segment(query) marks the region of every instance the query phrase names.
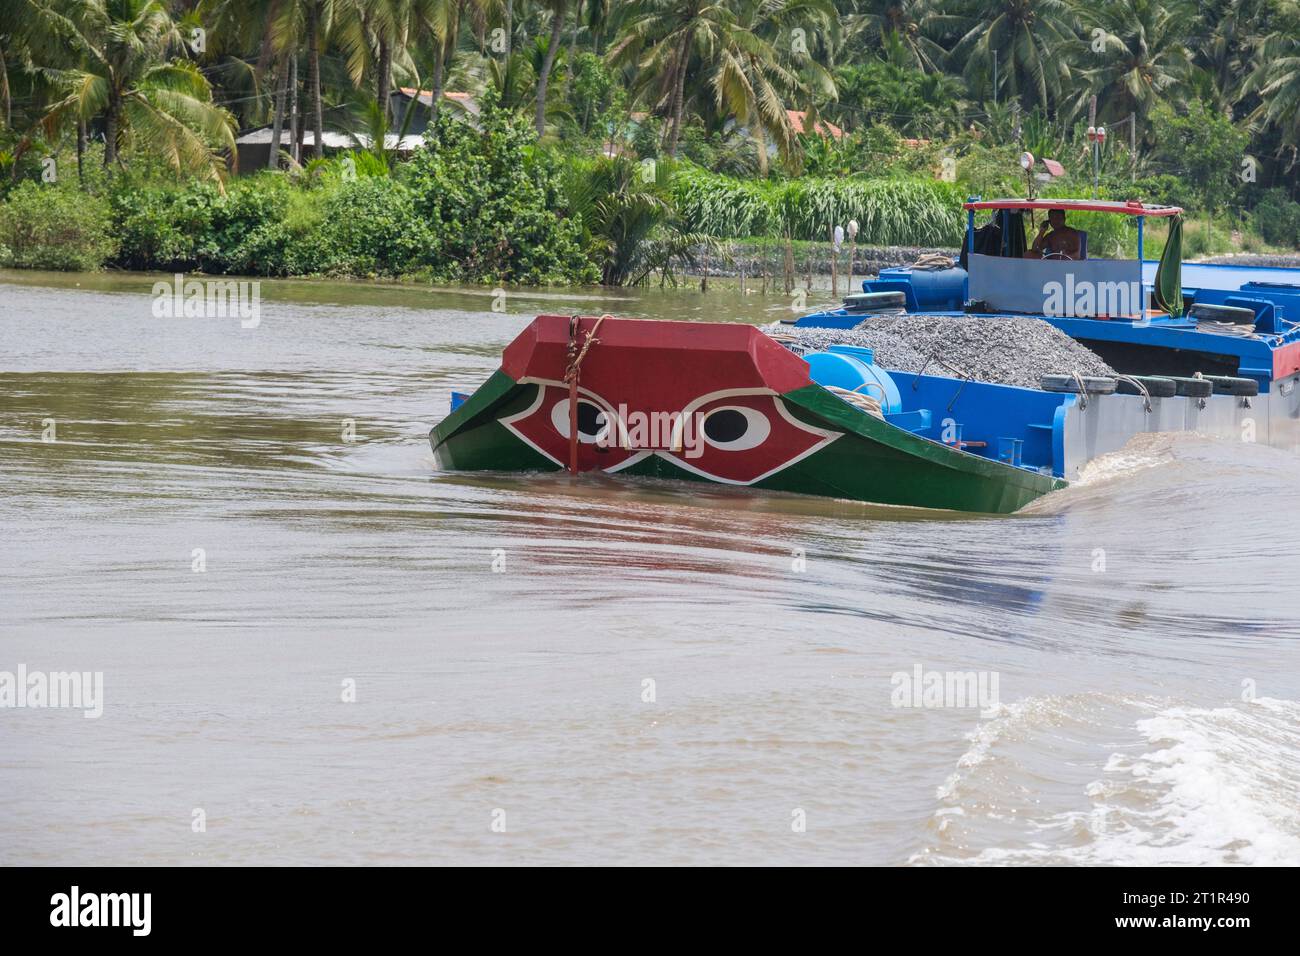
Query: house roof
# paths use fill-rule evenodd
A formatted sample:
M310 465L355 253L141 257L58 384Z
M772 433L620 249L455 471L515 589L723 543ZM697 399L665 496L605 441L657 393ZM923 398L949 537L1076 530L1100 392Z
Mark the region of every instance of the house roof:
M322 132L322 146L334 149L346 149L358 147L368 148L371 142L370 137L364 133L352 134L326 130ZM408 135L399 138L396 134L390 133L385 135L385 148L401 152L414 151L421 143L422 137L418 135ZM237 145L268 145L272 143L273 133L272 128L268 126L252 130L236 138ZM280 135L280 147L287 147L291 144L293 139L291 131L282 127ZM314 130L306 130L303 134L303 146L315 146Z
M480 113L479 107L472 94L467 92L451 91L443 91L443 99L452 103L475 115ZM417 97L420 104L427 107L432 105L432 92L420 90L413 88L399 88L393 92L410 98Z
M807 132L807 111L786 110L787 115L796 134L802 134ZM814 128L815 132L824 137L828 135L837 140L841 139L844 135L843 130L828 121L821 120L815 123Z

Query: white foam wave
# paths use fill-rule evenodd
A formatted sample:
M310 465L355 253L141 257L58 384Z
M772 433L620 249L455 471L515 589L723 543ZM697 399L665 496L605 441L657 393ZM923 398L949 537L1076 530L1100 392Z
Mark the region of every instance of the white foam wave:
M1007 706L998 718L977 727L953 774L937 790L940 805L930 823L937 844L913 856L910 862L996 864L1167 865L1300 865L1300 726L1300 703L1268 697L1210 709L1145 700L1108 701L1084 698L1034 698ZM1118 749L1085 729L1103 729L1095 718L1118 704L1133 740ZM1090 763L1101 768L1099 778L1069 783L1070 772Z

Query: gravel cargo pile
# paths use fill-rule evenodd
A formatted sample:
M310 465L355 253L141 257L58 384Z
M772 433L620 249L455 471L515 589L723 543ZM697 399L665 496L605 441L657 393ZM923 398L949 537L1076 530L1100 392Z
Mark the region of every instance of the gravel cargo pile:
M1078 372L1084 376L1112 376L1117 373L1094 353L1046 322L1028 317L986 318L911 315L871 317L863 329L835 329L801 328L777 324L767 327L768 331L792 335L810 352L836 343L874 348L877 365L902 371L917 372L931 359L926 373L953 376L964 373L974 380L1036 388L1042 375Z

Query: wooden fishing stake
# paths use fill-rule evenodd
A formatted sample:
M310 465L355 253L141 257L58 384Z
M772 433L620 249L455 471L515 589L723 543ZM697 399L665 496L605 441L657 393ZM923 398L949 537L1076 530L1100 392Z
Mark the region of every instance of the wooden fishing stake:
M837 280L838 264L838 251L835 244L835 226L831 225L829 231L829 239L831 250L831 273L832 285L831 290L833 299L838 296L838 284Z
M789 231L786 231L783 266L783 275L784 293L787 297L793 292L795 284L795 275L792 242Z
M846 295L854 295L853 280L853 271L856 246L856 237L859 231L859 224L855 219L851 219L848 224L847 231L850 241Z

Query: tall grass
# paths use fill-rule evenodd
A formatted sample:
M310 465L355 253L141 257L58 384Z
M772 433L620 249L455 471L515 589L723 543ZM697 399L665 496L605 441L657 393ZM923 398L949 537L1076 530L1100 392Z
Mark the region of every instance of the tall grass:
M700 169L682 166L677 168L672 178L671 187L676 210L693 231L727 239L774 236L782 233L779 208L780 185L769 182L739 179L710 173Z
M781 201L783 214L793 237L818 240L826 238L830 229L854 219L858 221L860 230L857 240L860 244L959 247L964 233L962 198L956 187L942 182L856 179L800 179L785 184Z
M673 176L672 188L677 210L693 231L721 238L775 237L788 234L794 239L825 240L833 227L856 219L860 225L859 244L957 247L961 243L964 230L960 191L953 185L941 182L832 178L807 178L783 182L746 181L683 167Z

